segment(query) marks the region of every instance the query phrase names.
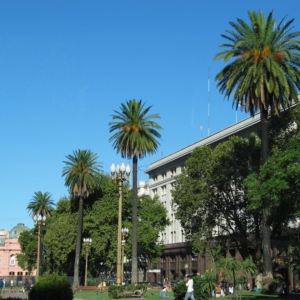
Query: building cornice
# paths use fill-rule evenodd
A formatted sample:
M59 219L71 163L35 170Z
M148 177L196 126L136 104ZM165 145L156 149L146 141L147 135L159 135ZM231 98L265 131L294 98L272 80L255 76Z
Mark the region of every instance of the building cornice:
M235 135L256 125L260 123L260 114L256 114L254 117L250 117L246 119L228 127L219 131L218 132L207 137L184 148L154 162L150 165L149 169L144 172L149 173L154 170L165 165L181 158L183 158L190 154L195 148L216 143L229 137L230 136Z

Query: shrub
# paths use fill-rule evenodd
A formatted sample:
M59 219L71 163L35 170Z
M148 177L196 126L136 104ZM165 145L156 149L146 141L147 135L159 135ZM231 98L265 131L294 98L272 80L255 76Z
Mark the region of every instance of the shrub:
M186 291L186 287L185 282L181 282L177 284L173 287L174 299L175 300L180 300L184 299Z
M201 278L196 276L192 278L194 282L194 296L196 300L199 300L211 298L211 297L208 292L203 291L201 284ZM184 299L186 292L187 289L186 286L185 282L181 282L176 284L175 284L173 288L174 296L174 300L180 300Z
M73 292L69 283L66 277L59 276L56 274L50 274L40 277L39 277L38 281L30 291L28 295L28 300L41 300L39 299L48 300L73 300Z
M125 291L130 291L141 290L145 290L146 292L148 284L143 283L139 283L137 284L130 284L126 286L125 287Z
M110 286L109 286L108 290L108 294L109 298L118 299L118 298L122 298L123 297L124 287L122 286L112 285Z

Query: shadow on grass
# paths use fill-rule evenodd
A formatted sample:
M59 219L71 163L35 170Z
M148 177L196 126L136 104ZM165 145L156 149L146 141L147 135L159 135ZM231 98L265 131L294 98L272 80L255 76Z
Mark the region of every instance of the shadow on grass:
M280 296L277 294L263 294L259 292L245 292L247 293L242 293L242 299L245 300L270 300L274 299L283 300L287 299L288 300L300 300L300 294L289 294L286 296ZM233 297L232 299L234 299Z

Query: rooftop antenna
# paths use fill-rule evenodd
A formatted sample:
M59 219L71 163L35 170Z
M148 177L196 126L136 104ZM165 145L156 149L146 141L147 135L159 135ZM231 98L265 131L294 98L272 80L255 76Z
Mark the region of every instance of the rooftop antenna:
M200 128L200 130L201 140L202 138L203 127L201 123Z
M208 137L210 134L210 66L208 69Z

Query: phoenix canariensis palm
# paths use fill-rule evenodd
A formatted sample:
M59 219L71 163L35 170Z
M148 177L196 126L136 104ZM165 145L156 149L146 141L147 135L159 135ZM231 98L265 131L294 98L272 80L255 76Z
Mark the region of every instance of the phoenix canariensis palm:
M300 62L300 43L298 39L300 35L299 31L293 32L291 26L293 19L286 22L284 18L277 24L272 11L266 18L263 12L255 12L249 11L250 25L238 18L236 23L230 22L233 30L226 30L227 34L221 35L229 42L219 46L227 49L219 53L215 56L215 60L224 59L225 62L231 61L216 75L217 86L220 92L227 97L233 96L233 104L237 110L239 106L252 116L257 112L260 112L261 121L262 159L262 165L266 161L269 153L268 140L268 117L272 114L279 115L281 109L288 107L294 101L298 101L298 93L300 85L300 74L299 70ZM270 249L270 227L267 223L269 211L269 205L265 202L263 211L262 240L263 262L265 282L272 281L272 269Z
M74 278L73 287L77 287L79 284L79 264L81 249L82 222L83 220L83 199L89 196L94 190L97 184L100 172L101 174L102 163L98 162L98 156L90 150L79 150L81 149L73 151L73 155L66 155L67 161L62 161L66 164L62 172L62 176L65 176L65 185L69 188L70 192L75 198L79 198L78 220L77 237L75 257L74 272Z
M41 217L46 216L44 217L50 216L54 210L54 208L56 205L54 201L52 199L52 195L48 192L43 193L40 191L36 192L34 192L34 195L27 207L27 209L31 215L33 217L37 215L41 215Z
M161 115L155 114L147 115L152 106L144 108L145 104L140 100L138 101L134 99L121 104L120 108L120 112L115 111L116 115L112 115L114 121L110 122L110 132L117 131L110 137L109 142L113 141L113 146L123 158L128 158L133 160L133 192L132 215L132 278L131 282L138 282L137 273L138 275L137 245L137 171L138 159L144 158L148 154L152 154L156 152L159 145L158 138L161 138L161 134L157 131L162 129L162 127L152 120L155 119L159 119Z

